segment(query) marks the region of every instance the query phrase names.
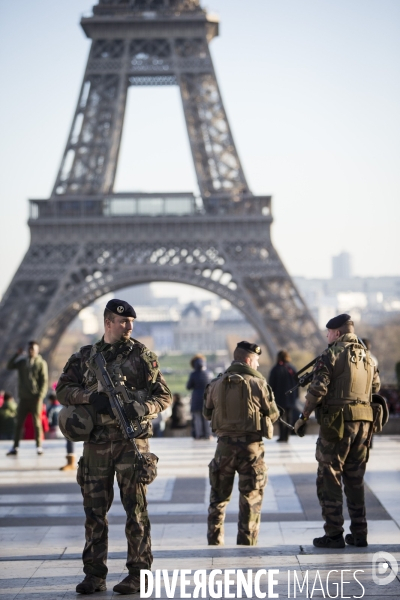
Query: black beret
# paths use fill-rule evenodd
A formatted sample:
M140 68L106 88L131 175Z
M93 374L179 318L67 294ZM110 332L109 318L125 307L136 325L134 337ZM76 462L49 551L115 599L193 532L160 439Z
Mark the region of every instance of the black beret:
M326 328L331 330L338 329L348 321L351 320L351 316L347 314L341 314L329 320L327 324L326 323Z
M136 313L134 309L128 302L118 299L112 299L106 304L106 309L117 315L127 317L131 317L136 318Z
M242 341L237 344L237 348L240 348L247 351L248 352L254 353L260 356L262 352L260 346L256 345L258 344L253 344L246 341Z

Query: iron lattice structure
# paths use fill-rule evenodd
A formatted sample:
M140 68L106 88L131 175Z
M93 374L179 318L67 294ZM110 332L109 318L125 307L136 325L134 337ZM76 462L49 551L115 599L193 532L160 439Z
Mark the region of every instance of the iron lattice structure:
M279 347L316 349L322 342L320 333L271 242L271 197L254 196L249 189L236 149L220 93L208 45L218 33L218 20L208 15L196 0L100 0L90 17L82 17L81 24L92 43L74 118L59 171L50 199L32 200L29 224L31 232L30 246L0 305L0 367L4 370L5 362L12 352L32 337L41 340L42 353L50 359L63 331L80 310L105 293L130 285L153 281L181 282L207 289L228 300L245 314L273 355ZM195 198L192 193L170 194L114 194L113 190L125 110L128 86L176 85L180 87L183 107L201 198Z

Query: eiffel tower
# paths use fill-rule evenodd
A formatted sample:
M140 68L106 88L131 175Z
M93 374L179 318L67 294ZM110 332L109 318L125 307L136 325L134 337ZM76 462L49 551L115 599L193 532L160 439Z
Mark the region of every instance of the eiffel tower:
M40 340L42 353L50 360L62 333L80 310L104 294L131 285L155 281L181 282L209 290L228 300L244 314L272 355L281 347L315 350L323 342L317 327L271 242L271 196L254 196L248 186L233 139L219 89L208 45L218 33L218 20L207 14L197 0L99 0L91 16L82 18L81 26L92 43L74 118L61 164L50 199L30 200L30 246L0 305L0 366L3 386L6 379L5 362L14 351L32 338ZM128 86L179 85L201 199L190 193L114 193L113 188L122 133Z

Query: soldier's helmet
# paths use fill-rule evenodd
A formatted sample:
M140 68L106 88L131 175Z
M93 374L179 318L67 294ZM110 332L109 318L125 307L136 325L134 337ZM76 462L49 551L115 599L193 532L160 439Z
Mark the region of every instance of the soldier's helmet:
M90 405L74 405L63 407L59 414L59 426L61 431L65 438L71 441L89 441L90 436L95 424L95 409Z

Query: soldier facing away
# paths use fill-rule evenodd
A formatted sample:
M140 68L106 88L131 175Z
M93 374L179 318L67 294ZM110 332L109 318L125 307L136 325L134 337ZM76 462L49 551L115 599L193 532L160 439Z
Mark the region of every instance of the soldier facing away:
M226 507L230 499L234 483L235 471L239 473L239 512L237 544L248 545L256 545L260 526L261 509L264 490L267 480L267 469L264 459L264 451L263 436L271 438L273 431L272 423L279 417L272 390L261 373L257 371L261 350L259 346L243 341L238 344L234 352L234 360L226 372L215 379L208 386L205 393L204 416L211 421L212 429L218 436L218 440L215 455L209 466L209 473L211 489L208 516L208 545L222 545L224 541L224 523Z
M113 501L113 485L115 472L120 490L121 500L127 515L126 534L128 544L127 567L129 574L125 579L114 587L114 591L124 595L140 592L140 569L151 569L152 559L150 529L146 496L147 486L138 480L138 457L132 444L124 438L115 418L107 395L103 392L91 360L97 352L102 352L110 375L116 374L124 376L126 386L136 400L125 404L125 411L129 419L140 418L143 431L136 443L141 453L148 451L149 443L147 438L151 436L151 418L168 407L171 402L171 394L159 369L157 357L142 344L130 337L136 313L131 305L115 298L108 303L104 312L104 337L93 346L84 346L67 361L57 386L57 397L64 406L79 405L91 406L89 411L93 410L95 423L89 439L84 445L83 456L79 461L77 479L82 491L84 509L86 517L85 530L86 541L82 557L86 576L76 589L77 593L86 594L106 590L108 533L107 513Z
M37 452L38 455L43 454L42 443L43 432L42 423L42 418L43 400L47 393L48 389L48 368L46 362L39 353L39 346L37 342L33 340L28 343L28 351L25 355L22 348L11 358L7 365L8 370L18 370L18 389L19 401L13 448L7 454L8 456L13 455L17 455L19 447L19 443L23 426L27 415L31 412L33 419Z
M304 424L314 410L320 427L316 450L316 458L318 462L317 481L317 493L325 523L325 535L313 540L314 546L324 548L344 548L346 544L363 547L367 546L367 526L363 480L369 455L369 444L370 430L373 425L372 394L379 390L380 382L377 369L369 352L354 333L354 325L349 314L343 314L331 319L326 325L328 346L314 366L313 379L308 389L303 413L295 424L295 430L300 436L304 435ZM343 506L342 479L351 521L350 532L343 540Z

